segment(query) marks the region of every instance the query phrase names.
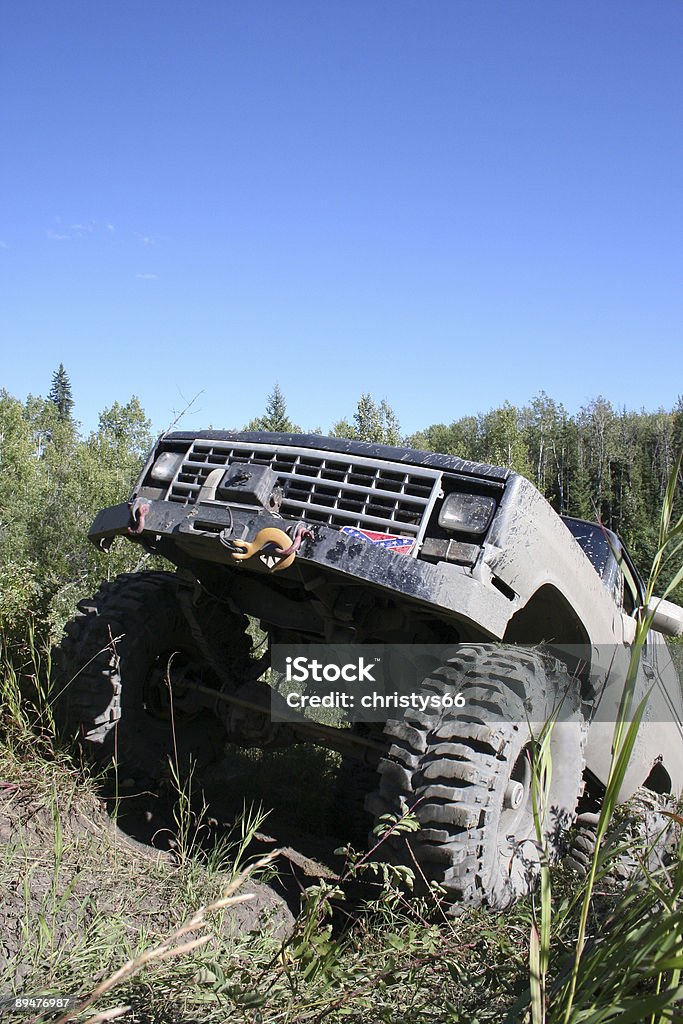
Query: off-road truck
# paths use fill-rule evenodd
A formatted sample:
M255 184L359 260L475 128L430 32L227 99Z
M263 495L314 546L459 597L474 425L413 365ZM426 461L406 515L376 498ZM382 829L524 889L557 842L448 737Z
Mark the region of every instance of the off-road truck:
M92 599L82 602L61 643L55 705L57 719L102 761L116 757L128 775L151 773L171 744L204 759L215 739L251 746L312 742L326 745L372 769L374 781L364 806L375 817L412 808L420 824L407 851L398 832L384 844L390 856L416 863L423 878L438 882L452 900L503 906L530 887L539 859L532 812L530 750L544 723L561 705L565 711L550 734L553 767L544 825L546 842L555 851L587 785L594 800L606 781L614 723L644 590L631 560L617 536L595 524L559 516L531 483L513 471L446 455L314 435L209 431L165 433L156 443L128 501L99 512L88 536L103 551L119 536L173 563L177 571L129 573L103 585ZM272 714L269 645L324 644L447 645L449 654L421 683L431 695L466 694L464 708L409 710L385 721L340 728L305 719L282 721ZM641 662L638 693L653 692L621 795L624 801L641 785L678 796L683 788L683 707L679 680L661 632L681 633L683 611L661 601ZM262 656L251 648L250 618L265 632ZM528 695L532 690L537 704L530 721Z

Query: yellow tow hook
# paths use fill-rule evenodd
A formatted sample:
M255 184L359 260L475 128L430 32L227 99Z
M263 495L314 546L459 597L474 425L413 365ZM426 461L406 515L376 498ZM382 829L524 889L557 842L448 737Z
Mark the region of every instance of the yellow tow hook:
M295 559L299 544L295 548L290 537L281 529L268 527L260 530L252 542L236 539L232 540L233 547L243 550L233 550L230 555L234 561L244 561L249 559L260 552L263 552L262 560L271 571L280 571L290 566ZM268 551L263 550L271 545L275 546ZM273 559L279 559L275 564Z

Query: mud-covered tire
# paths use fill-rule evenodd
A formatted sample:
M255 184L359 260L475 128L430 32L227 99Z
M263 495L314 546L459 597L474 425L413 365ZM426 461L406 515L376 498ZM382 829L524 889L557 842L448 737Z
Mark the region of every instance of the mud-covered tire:
M560 853L563 837L573 820L582 785L586 730L577 689L562 664L549 656L524 649L491 645L467 645L422 682L423 691L438 696L462 691L467 699L463 710L409 711L402 720L389 721L384 729L389 748L378 765L379 787L366 800L366 809L376 817L413 808L421 829L417 833L392 835L386 842L390 859L417 869L423 883L438 883L451 903L503 908L531 889L540 870L541 855L536 839L532 808L529 745L562 700L561 720L552 728L550 746L553 766L543 840L552 858ZM537 721L529 724L525 697L533 691Z
M135 779L154 779L167 770L168 755L177 755L179 762L186 766L190 754L199 762L211 760L220 748L223 730L217 718L201 708L185 717L182 710L152 702L148 689L151 673L165 673L170 665L184 664L205 685L217 687L216 677L205 665L178 602L177 579L164 571L121 575L102 585L94 597L81 601L75 618L68 623L62 640L55 653L51 695L53 712L59 732L68 739L75 738L91 761L108 764L115 760L120 773Z

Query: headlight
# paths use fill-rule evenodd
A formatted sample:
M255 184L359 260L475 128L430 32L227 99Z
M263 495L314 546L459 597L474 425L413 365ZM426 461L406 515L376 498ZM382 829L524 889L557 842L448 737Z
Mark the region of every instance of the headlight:
M447 496L444 501L438 517L439 524L444 530L465 532L471 534L483 534L489 526L496 506L495 499L489 496L460 493L454 493Z
M183 459L183 453L167 451L160 454L154 463L150 475L154 481L164 483L171 483L182 463Z

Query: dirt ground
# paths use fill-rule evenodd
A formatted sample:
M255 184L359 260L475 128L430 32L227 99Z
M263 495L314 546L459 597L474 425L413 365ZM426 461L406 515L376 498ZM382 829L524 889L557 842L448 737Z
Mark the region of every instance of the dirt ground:
M132 779L105 779L83 786L77 771L55 766L52 780L44 778L38 787L29 770L0 782L0 971L26 947L27 936L43 927L51 948L68 945L87 932L96 918L122 919L131 934L140 928L162 935L178 923L179 909L174 890L178 883L178 795L169 776L141 789ZM283 938L291 929L303 889L323 877L334 878L344 862L334 851L352 838L362 846L367 825L344 815L335 796L335 767L327 753L308 748L272 753L232 750L201 780L191 779L191 813L196 829L188 841L205 852L222 839L231 840L245 807L263 807L271 811L243 853L243 862L279 849L269 882L248 880L248 888L255 898L231 909L226 927L239 934L266 929ZM22 962L15 966L14 986L21 988Z

